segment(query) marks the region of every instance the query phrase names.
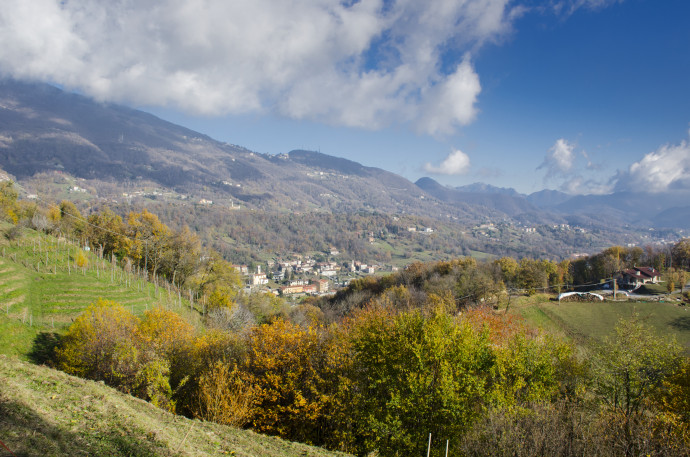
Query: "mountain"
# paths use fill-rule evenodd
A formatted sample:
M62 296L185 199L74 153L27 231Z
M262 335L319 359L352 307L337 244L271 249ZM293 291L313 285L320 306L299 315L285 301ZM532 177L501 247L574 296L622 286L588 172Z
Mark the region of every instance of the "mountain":
M690 206L684 206L682 207L674 207L666 209L655 216L655 226L660 228L681 227L690 227L688 223L690 220ZM690 197L689 199L685 201L690 201Z
M103 103L47 85L5 81L0 83L0 167L14 176L30 190L40 185L30 179L40 173L58 173L86 180L100 198L117 198L122 194L153 187L177 193L180 197L206 198L217 203L238 203L249 208L302 211L321 209L336 211L378 211L438 216L442 213L466 220L478 217L477 210L467 205L444 205L439 202L424 202L424 198L432 199L408 180L387 171L362 165L348 160L309 151L295 151L279 155L260 154L241 147L217 141L207 136L165 121L147 113L118 105Z
M685 209L690 199L690 191L670 191L661 193L627 192L619 192L603 195L583 195L575 196L554 207L553 209L564 214L590 215L624 224L630 224L640 226L666 228L670 227L685 228L690 227L690 215ZM674 207L680 209L674 211Z
M407 214L472 224L479 221L512 219L527 225L558 223L574 215L595 223L600 219L605 226L624 225L689 227L690 219L684 211L666 211L687 207L688 197L669 194L631 194L571 197L556 191L541 191L525 197L514 190L478 183L457 188L448 188L429 178L422 178L415 184L394 173L317 152L300 150L278 155L260 154L239 146L217 141L205 135L163 120L145 112L109 103L103 103L47 85L0 80L0 168L16 178L26 192L63 199L68 189L64 183L87 193L82 198L113 202L146 194L157 198L187 202L212 201L214 205L272 211L378 212L392 214ZM62 194L50 186L61 180Z
M544 209L552 208L572 198L573 196L556 190L545 189L540 191L532 193L526 197L528 201L537 207Z
M468 186L454 188L443 186L431 178L425 177L417 180L415 184L421 189L444 202L452 204L458 204L462 203L480 207L500 212L511 217L527 213L536 213L540 211L523 196L519 194L512 189L504 189L478 183Z

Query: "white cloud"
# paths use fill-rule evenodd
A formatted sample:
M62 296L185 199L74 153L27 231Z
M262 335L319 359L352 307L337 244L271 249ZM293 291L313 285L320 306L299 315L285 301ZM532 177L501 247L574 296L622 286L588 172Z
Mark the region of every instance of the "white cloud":
M603 182L597 179L595 171L599 170L601 166L592 162L585 150L576 151L576 145L563 138L559 138L549 150L544 159L537 169L546 169L544 181L556 181L561 183L557 186L561 191L571 194L603 194L610 193L613 187L611 182Z
M580 174L575 174L560 185L559 189L564 192L573 195L579 195L583 194L590 195L600 195L612 193L613 186L609 183L602 182L592 179L584 179Z
M547 178L565 174L572 169L575 158L574 150L575 146L562 138L556 141L550 149L541 165L537 169L545 168L547 171Z
M400 0L392 3L381 0L340 1L326 0L125 0L115 1L5 0L0 16L0 72L6 76L52 81L104 100L177 107L200 115L273 111L289 117L358 127L377 128L394 123L411 123L424 133L447 133L474 120L477 95L482 90L469 54L487 41L494 41L508 33L521 7L509 7L510 0ZM466 55L451 71L443 71L447 50Z
M552 0L551 7L556 14L564 14L568 15L572 14L579 9L586 9L594 11L600 10L623 2L625 0Z
M428 173L440 175L461 175L467 173L470 167L470 160L469 156L460 150L454 149L441 163L439 166L434 166L428 162L422 167Z
M677 145L665 145L653 152L648 153L639 161L632 164L627 171L619 172L616 178L615 191L645 192L661 192L676 189L690 190L690 145L686 140Z

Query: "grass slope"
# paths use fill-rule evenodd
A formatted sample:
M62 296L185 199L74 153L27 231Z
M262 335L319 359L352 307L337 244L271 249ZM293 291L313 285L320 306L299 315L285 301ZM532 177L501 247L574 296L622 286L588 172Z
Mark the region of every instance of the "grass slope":
M55 370L22 362L16 358L0 355L0 439L18 456L116 456L139 457L178 456L221 456L254 457L263 456L292 457L303 456L322 457L347 455L325 450L212 423L188 419L168 413L143 401L121 393L102 384L70 376ZM0 448L0 456L10 455Z
M564 302L560 304L544 296L533 296L516 305L514 310L521 315L529 322L548 331L564 334L579 343L583 343L601 341L605 336L610 336L620 319L629 319L636 314L646 324L657 331L658 336L673 337L690 352L690 308L672 303L632 301L628 302Z
M158 287L133 273L129 273L90 252L84 252L89 263L83 268L78 268L76 260L80 248L73 243L23 228L21 236L12 241L3 240L0 244L0 354L18 355L26 360L32 350L37 336L47 333L62 333L78 314L99 298L115 301L127 307L136 315L156 306L172 308L193 323L198 321L198 313L189 310L189 302L163 287Z

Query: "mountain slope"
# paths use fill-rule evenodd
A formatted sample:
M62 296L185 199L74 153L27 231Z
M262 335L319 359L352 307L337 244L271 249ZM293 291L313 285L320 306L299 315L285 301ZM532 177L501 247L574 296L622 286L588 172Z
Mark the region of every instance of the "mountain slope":
M497 192L491 191L487 192L487 188L475 185L457 188L452 188L443 186L431 178L426 177L418 180L415 184L428 193L442 201L453 204L463 203L473 206L478 206L497 211L512 217L525 213L534 213L539 212L537 208L526 200L525 197L518 194L513 194L507 190L504 192ZM471 191L461 190L463 189L474 189Z
M553 209L565 214L596 215L602 218L616 220L622 223L634 224L640 226L667 227L674 227L687 228L690 224L690 215L685 211L675 211L669 209L686 207L690 197L690 191L675 191L655 194L640 192L621 192L605 195L585 195L575 196L556 206Z
M673 194L646 195L642 193L605 196L579 196L574 198L552 191L538 192L527 197L514 191L478 183L454 189L446 188L425 177L416 184L394 173L311 151L294 151L279 155L259 154L238 146L217 141L205 135L160 119L144 112L113 104L105 104L43 84L32 84L0 80L0 168L15 177L29 193L55 198L66 198L51 193L46 176L85 179L90 197L109 202L147 192L186 202L204 199L217 205L274 211L377 212L423 216L472 224L488 219L503 220L514 218L531 224L557 222L570 215L584 215L594 222L606 213L606 227L625 224L688 227L690 220L681 213L655 222L655 216L671 208L687 206L688 194L680 198Z
M523 196L512 188L507 188L499 187L480 182L476 182L470 185L458 186L454 189L464 192L477 193L510 195L508 196L518 197Z
M240 202L250 208L281 210L373 211L402 212L438 217L441 212L463 219L477 217L477 211L467 205L445 205L420 201L428 196L408 180L384 170L364 166L348 160L308 151L295 151L277 156L256 153L240 147L216 141L204 135L170 123L143 112L116 105L98 103L79 95L66 93L50 85L0 81L0 167L24 183L40 172L57 172L98 183L107 182L118 186L109 194L99 185L99 197L119 198L123 191L131 192L151 185L194 196L207 198L218 203Z
M538 207L544 209L548 209L563 203L573 197L571 195L555 190L545 189L540 191L532 193L526 197L529 202Z
M74 456L79 455L123 457L216 456L258 457L263 456L290 457L305 456L322 457L346 455L234 428L173 415L136 398L121 393L103 384L70 376L58 371L21 362L14 358L0 354L0 437L16 456ZM7 455L3 448L0 455Z

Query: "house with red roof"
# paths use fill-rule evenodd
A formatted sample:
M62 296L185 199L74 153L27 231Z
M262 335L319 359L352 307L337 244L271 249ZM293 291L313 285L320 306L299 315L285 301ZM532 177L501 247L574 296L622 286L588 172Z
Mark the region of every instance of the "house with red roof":
M631 269L623 270L621 273L621 277L619 281L620 284L634 287L638 287L645 284L652 283L656 284L656 283L660 282L661 276L660 272L652 267L634 267Z

